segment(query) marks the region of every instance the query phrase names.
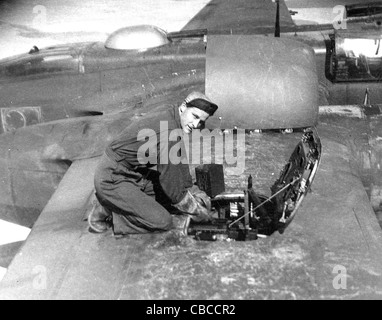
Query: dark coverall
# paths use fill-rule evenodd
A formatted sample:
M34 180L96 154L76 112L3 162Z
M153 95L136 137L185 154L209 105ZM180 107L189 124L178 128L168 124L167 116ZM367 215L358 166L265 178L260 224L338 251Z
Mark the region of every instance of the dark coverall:
M172 218L168 210L172 204L178 203L184 197L187 188L192 187L192 180L189 170L189 165L185 163L173 164L170 160L165 163L160 163L160 153L165 151L160 148L160 121L167 121L169 131L181 128L178 107L169 105L164 110L149 114L128 126L117 138L108 145L95 172L95 185L96 195L101 205L113 212L113 229L115 234L145 233L172 229ZM138 149L147 141L137 141L138 132L143 129L154 129L158 141L157 152L157 166L149 163L145 164L140 163L137 154ZM168 150L178 142L174 141L168 141ZM186 156L183 151L182 157Z

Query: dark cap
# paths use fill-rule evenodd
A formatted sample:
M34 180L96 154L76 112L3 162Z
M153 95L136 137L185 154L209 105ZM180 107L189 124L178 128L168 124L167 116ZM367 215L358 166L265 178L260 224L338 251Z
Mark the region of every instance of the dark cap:
M213 115L218 108L218 106L212 102L211 102L209 98L203 94L199 92L191 92L193 93L189 94L185 100L187 108L188 107L194 107L202 110L209 114L211 116Z

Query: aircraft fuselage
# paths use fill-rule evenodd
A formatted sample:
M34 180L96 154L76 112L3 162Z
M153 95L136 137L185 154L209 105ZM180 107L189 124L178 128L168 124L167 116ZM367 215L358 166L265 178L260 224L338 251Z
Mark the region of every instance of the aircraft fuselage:
M0 132L5 132L29 125L61 119L106 113L124 109L143 102L148 98L171 90L180 90L185 87L189 87L204 81L205 59L205 44L198 38L194 41L174 41L168 45L144 51L134 50L115 50L105 48L104 43L86 43L52 47L35 52L3 60L0 64L0 101L1 121Z

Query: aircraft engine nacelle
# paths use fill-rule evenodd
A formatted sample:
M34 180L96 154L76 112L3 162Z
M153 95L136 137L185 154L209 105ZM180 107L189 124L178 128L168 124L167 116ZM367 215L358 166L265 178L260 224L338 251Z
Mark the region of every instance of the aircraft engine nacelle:
M302 43L288 39L249 35L209 35L207 45L206 70L206 94L220 107L215 114L214 125L219 125L222 129L235 127L249 129L268 129L301 128L315 125L318 120L318 82L314 52L312 48Z

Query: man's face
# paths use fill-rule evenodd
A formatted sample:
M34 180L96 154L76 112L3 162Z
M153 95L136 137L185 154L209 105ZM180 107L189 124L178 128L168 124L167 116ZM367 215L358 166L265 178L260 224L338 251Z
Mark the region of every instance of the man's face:
M204 128L205 121L209 118L209 114L206 112L198 108L193 107L189 107L189 108L184 104L182 104L179 108L181 124L184 133L188 134L192 132L193 129L199 129Z

